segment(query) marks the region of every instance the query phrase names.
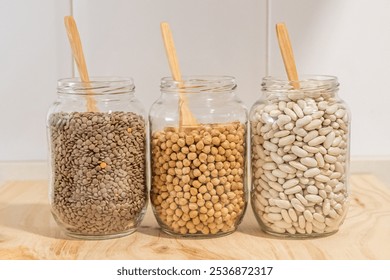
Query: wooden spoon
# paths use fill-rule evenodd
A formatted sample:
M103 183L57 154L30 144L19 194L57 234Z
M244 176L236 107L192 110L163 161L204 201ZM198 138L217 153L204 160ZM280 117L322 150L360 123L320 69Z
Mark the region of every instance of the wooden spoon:
M173 80L179 82L179 88L183 87L181 74L175 48L171 31L168 23L162 22L160 26L164 43L165 48L169 64L171 73ZM184 90L179 90L179 128L182 128L184 126L196 126L197 122L195 118L190 110L188 106L188 101Z
M76 63L80 76L82 82L84 82L86 87L90 87L90 81L85 60L84 54L82 48L81 40L79 34L75 20L72 16L66 16L64 19L65 26L67 31L68 38L70 43L74 59ZM98 111L95 99L91 96L92 92L88 90L86 95L87 101L87 110L90 112L94 112Z
M294 89L298 89L300 88L298 75L295 62L292 48L287 29L286 25L283 23L277 23L276 26L277 35L280 49L289 81L291 82Z

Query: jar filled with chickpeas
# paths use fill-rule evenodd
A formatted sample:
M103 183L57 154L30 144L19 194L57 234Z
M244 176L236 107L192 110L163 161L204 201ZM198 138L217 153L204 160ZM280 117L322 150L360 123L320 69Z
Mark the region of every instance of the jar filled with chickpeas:
M247 111L238 98L235 90L237 86L234 77L222 76L188 76L180 82L165 77L161 81L161 97L152 105L149 116L151 134L151 184L150 199L156 219L164 232L172 235L194 237L211 237L224 235L234 232L241 221L245 211L247 202L246 177L246 133ZM183 103L184 98L193 121L191 124L182 123Z
M348 207L349 149L350 137L350 115L347 105L337 96L339 84L337 78L332 76L309 76L298 82L290 82L285 80L268 77L263 79L262 88L263 94L261 99L255 103L250 112L251 138L251 152L252 178L251 205L261 228L268 233L279 236L297 238L305 238L325 236L337 232L346 215Z

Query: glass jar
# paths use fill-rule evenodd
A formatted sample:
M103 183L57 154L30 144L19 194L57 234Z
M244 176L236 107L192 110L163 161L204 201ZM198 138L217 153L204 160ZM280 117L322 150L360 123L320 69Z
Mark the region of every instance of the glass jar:
M246 179L246 134L247 112L235 93L236 83L234 77L220 76L191 76L183 78L183 82L177 82L169 78L162 78L161 83L161 97L152 105L149 116L151 134L151 202L156 219L164 232L174 235L190 237L210 237L219 236L231 233L236 230L245 212L247 200ZM192 125L180 125L182 112L179 108L180 94L185 99L191 113L197 122Z
M339 84L337 78L332 76L308 76L298 82L300 88L294 89L295 83L271 77L264 77L262 85L263 97L253 105L250 114L252 159L251 157L252 175L251 205L262 230L273 235L296 238L304 238L325 236L337 232L346 215L348 206L348 183L349 171L350 113L346 104L337 96Z
M147 205L148 194L147 189L146 140L147 124L143 107L134 94L134 84L132 78L104 77L91 79L90 83L84 83L76 78L72 78L59 80L57 90L58 96L56 101L50 108L47 118L47 125L50 160L50 178L49 197L52 213L57 223L69 236L91 239L100 239L117 237L129 234L136 230L142 219ZM93 101L94 106L91 112L89 101Z

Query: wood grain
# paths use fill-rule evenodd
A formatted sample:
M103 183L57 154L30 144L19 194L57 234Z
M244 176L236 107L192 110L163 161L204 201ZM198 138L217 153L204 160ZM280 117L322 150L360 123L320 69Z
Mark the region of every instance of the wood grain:
M385 186L374 176L367 174L351 176L351 185L350 208L345 222L339 232L329 237L305 240L287 240L273 237L262 232L256 222L250 207L248 208L243 222L235 233L228 236L211 239L180 239L169 236L160 231L151 211L150 207L138 231L128 236L116 239L96 241L77 240L69 238L59 229L51 216L48 202L47 181L14 181L6 183L0 188L0 259L188 259L349 259L390 259L390 189Z
M276 29L279 46L282 56L288 78L291 82L294 89L299 89L299 81L295 60L291 43L286 25L283 23L280 23L276 24Z

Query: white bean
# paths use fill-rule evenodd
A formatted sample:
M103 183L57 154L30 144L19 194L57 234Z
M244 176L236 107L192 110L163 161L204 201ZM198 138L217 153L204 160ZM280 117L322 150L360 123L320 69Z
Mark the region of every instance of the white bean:
M299 185L299 180L297 179L291 179L287 181L283 184L283 188L285 189L293 187L297 185L298 183Z
M276 120L277 125L281 127L287 124L291 121L291 117L290 117L287 115L279 115L278 118L277 122Z
M328 102L326 101L322 101L318 103L318 108L321 110L326 110L328 106Z
M322 144L326 139L326 137L324 136L319 136L315 138L314 139L309 141L308 144L310 146L316 146Z
M274 176L270 171L266 170L265 169L264 174L268 180L276 182L277 181L277 177Z
M302 171L306 171L308 168L304 165L298 162L294 161L290 161L289 164L293 167L297 169Z
M289 123L285 125L284 128L284 129L288 130L292 130L294 128L294 124L293 123Z
M296 156L301 157L306 157L308 156L308 152L301 148L297 146L292 146L291 148L291 152L295 154Z
M289 215L287 210L283 209L282 208L281 214L284 221L290 224L294 223L293 222L290 216Z
M294 154L289 154L282 156L282 159L286 162L287 162L297 159L297 156ZM291 151L293 148L292 146L292 148Z
M311 234L313 229L312 223L308 222L306 224L305 230L306 228L306 232L307 234Z
M281 147L286 146L293 143L295 140L295 136L293 135L288 135L288 136L281 138L280 139L278 144L280 148Z
M292 108L297 116L300 118L303 118L304 116L304 114L301 107L298 104L294 103Z
M293 208L289 208L291 209L288 209L288 213L292 221L297 222L298 218L297 219L297 215L294 209Z
M307 206L309 203L307 200L302 194L298 193L294 195L296 196L295 197L305 206Z
M284 209L288 209L292 206L290 202L286 200L276 199L274 201L275 205L279 207Z
M305 146L301 147L309 153L313 153L314 154L319 152L320 151L319 148L315 147L307 146L309 145L303 145Z
M305 116L301 118L296 121L296 127L302 127L308 124L312 121L312 117L310 116Z
M299 136L303 137L307 136L308 133L307 132L304 128L300 128L296 127L293 129L293 132Z
M325 163L325 161L321 153L316 153L315 156L315 158L318 164L318 167L324 167Z
M279 110L272 110L269 114L270 116L274 118L279 116L282 112Z
M335 113L338 109L338 104L334 104L334 105L327 107L325 111L327 115L328 114L331 115Z
M304 176L308 178L313 177L314 177L322 172L320 170L319 168L311 168L304 172Z
M317 130L312 130L314 131L311 131L308 133L307 134L304 138L303 140L307 143L317 137L319 134Z
M270 213L265 215L272 221L281 221L282 219L282 215L280 214L274 213Z
M303 215L300 215L298 218L299 227L302 229L305 229L306 223L306 221Z
M329 163L332 164L337 162L337 158L334 156L332 156L328 154L327 153L324 157L324 160Z
M274 177L282 178L286 178L288 174L284 172L279 169L276 169L272 170L272 175L276 176Z
M293 167L287 164L282 164L278 166L281 171L282 169L282 171L290 174L294 174L296 173L296 169Z
M323 199L322 197L318 195L309 194L304 197L309 201L309 202L320 203L324 200Z
M319 135L325 136L331 132L333 130L332 127L324 127L320 129L319 130Z
M328 199L325 199L324 203L323 204L322 210L324 215L327 215L325 216L329 215L329 213L331 209L330 203Z
M283 192L288 195L290 194L294 194L302 191L302 187L298 185L296 186L287 189Z
M326 136L326 140L324 141L323 146L327 149L329 149L331 146L335 138L336 137L334 132L333 131L331 132Z
M277 182L270 181L269 183L268 181L269 186L273 189L279 192L282 192L284 190L282 186Z
M291 201L291 205L293 206L295 210L299 212L303 212L305 209L305 208L297 198L293 198Z
M278 148L278 146L268 141L265 141L263 145L263 147L267 150L272 152L276 152Z
M309 194L318 194L318 189L313 185L308 185L306 189Z
M321 127L322 121L318 119L315 119L313 120L303 128L305 128L305 130L310 130L308 131L315 129L317 129Z
M279 138L284 137L290 134L290 131L288 130L281 130L283 131L279 131L274 133L274 137Z
M324 175L320 174L316 176L315 175L315 179L320 182L326 183L330 181L330 178Z
M308 210L306 210L303 212L304 218L305 218L307 222L311 222L313 221L313 217L312 213Z
M324 223L325 221L325 217L322 215L318 213L314 213L313 216L314 219L321 223Z
M328 150L328 154L330 155L337 156L341 154L342 152L342 150L340 148L336 147L330 147Z
M287 108L285 108L284 111L285 114L289 116L292 120L296 121L298 117L297 116L291 109Z

